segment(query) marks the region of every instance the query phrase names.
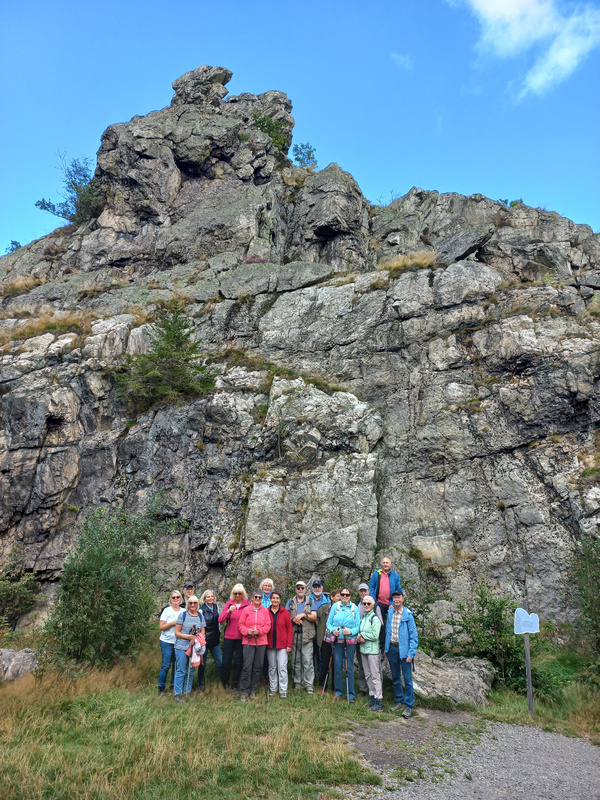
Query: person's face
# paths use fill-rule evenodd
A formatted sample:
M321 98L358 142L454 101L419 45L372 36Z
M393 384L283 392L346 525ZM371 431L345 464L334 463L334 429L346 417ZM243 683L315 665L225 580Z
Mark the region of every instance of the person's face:
M236 603L240 603L244 600L244 596L242 591L235 591L231 594L233 594L233 601Z
M170 598L170 600L171 604L175 605L175 606L180 604L182 599L180 594L177 592L173 592Z
M371 611L374 607L373 601L369 600L364 603L364 607L366 612Z
M340 599L340 595L339 591L333 591L335 592L331 592L330 596L332 604L333 603L338 602Z
M257 607L261 605L262 601L262 593L260 594L257 593L253 595L252 600L254 606Z
M265 581L263 584L263 591L267 594L271 593L273 589L273 583L270 581Z
M395 610L399 610L402 609L404 601L404 596L402 595L394 595L393 598L393 602Z
M271 597L271 607L276 609L280 606L281 599L279 595L275 593Z
M184 588L184 594L186 598L186 599L190 597L194 594L194 590L195 588L196 587L192 586L190 587Z
M197 601L193 601L193 602L186 603L189 608L190 613L194 615L197 613L198 606L198 602Z
M360 594L361 601L367 596L368 592L368 590L364 589L360 589L359 592L359 596Z
M391 560L388 558L383 558L381 564L382 569L385 573L389 573L391 569L392 563L391 565Z
M317 599L322 595L323 591L323 587L321 586L313 586L313 592L315 596Z
M350 592L347 590L342 590L340 593L342 604L346 605L349 604L350 600Z
M205 603L206 603L210 605L214 604L215 600L215 597L213 593L209 593L205 598Z
M306 587L302 585L297 585L296 588L296 594L298 598L299 599L303 599L306 593Z

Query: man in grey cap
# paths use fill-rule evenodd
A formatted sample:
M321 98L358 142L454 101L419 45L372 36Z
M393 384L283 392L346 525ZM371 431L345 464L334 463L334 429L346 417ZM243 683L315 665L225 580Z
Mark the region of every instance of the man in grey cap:
M287 602L286 607L290 614L292 621L294 634L291 654L291 658L294 686L297 689L305 688L308 694L314 694L314 669L312 641L316 632L317 612L312 610L310 602L306 597L307 586L304 581L298 580L295 587L296 595Z
M186 608L186 604L189 599L195 592L195 585L192 581L188 581L184 583L183 594L183 598L180 607L182 610Z
M369 691L364 672L360 650L357 646L355 653L355 666L358 676L358 681L359 693L364 696L368 695ZM359 590L360 601L358 605L359 613L361 620L365 613L365 608L363 604L363 599L369 595L369 587L367 583L360 583ZM383 624L380 608L376 604L375 611L377 616ZM383 675L381 660L382 659L380 652L379 662L380 668L380 675L382 681Z

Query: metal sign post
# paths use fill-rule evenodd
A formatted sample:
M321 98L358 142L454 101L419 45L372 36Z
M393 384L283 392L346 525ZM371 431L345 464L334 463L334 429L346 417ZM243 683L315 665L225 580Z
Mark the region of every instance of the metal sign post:
M533 717L533 699L529 634L539 632L539 618L537 614L529 614L524 608L518 608L515 610L514 623L514 633L518 635L522 634L524 638L526 665L527 692L529 716Z

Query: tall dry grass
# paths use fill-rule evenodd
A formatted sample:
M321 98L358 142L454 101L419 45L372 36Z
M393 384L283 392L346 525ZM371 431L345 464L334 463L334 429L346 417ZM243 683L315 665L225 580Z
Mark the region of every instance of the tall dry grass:
M426 268L432 265L435 259L435 253L430 250L421 250L384 259L378 263L378 269L388 271L392 278L397 277L405 271L414 271Z
M90 311L63 311L46 308L40 311L38 315L30 318L22 325L9 332L3 333L0 337L0 345L4 345L11 341L21 341L49 332L58 335L69 332L73 332L83 336L90 332L93 321L97 319L98 315Z
M46 279L41 277L25 276L15 276L17 277L7 279L4 283L0 284L0 298L5 299L24 294L36 287L46 283Z

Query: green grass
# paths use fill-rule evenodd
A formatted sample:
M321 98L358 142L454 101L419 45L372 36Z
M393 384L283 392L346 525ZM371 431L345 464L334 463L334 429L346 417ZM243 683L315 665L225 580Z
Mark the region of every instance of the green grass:
M303 798L336 797L339 784L379 784L379 778L353 759L340 734L351 727L351 721L374 724L373 715L358 704L350 708L332 700L289 695L287 700L273 699L268 705L262 692L255 701L242 705L222 690L209 670L206 695L181 704L157 697L156 680L160 654L146 651L135 664L125 664L108 672L92 672L75 680L49 675L37 684L32 676L0 687L0 796L18 800L110 800L212 797L227 800L258 797Z

